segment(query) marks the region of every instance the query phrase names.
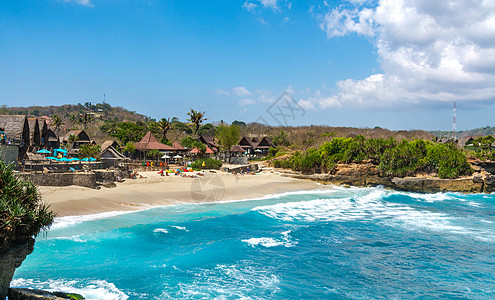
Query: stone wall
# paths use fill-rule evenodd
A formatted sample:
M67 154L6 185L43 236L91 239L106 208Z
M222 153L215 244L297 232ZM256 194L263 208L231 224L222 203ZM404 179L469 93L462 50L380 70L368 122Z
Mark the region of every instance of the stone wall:
M24 173L17 175L20 177L31 182L36 185L41 186L67 186L74 185L96 189L97 187L96 175L94 172L80 173Z
M19 153L19 148L16 146L0 145L0 159L4 161L6 164L15 163L17 162L17 160Z

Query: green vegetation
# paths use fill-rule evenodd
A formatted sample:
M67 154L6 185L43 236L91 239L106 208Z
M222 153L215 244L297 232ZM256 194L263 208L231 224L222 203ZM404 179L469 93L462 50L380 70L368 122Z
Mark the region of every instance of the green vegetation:
M493 136L489 135L484 137L479 137L473 140L473 149L475 152L475 157L484 160L488 159L491 160L495 160L495 147L494 145L495 139Z
M362 135L354 138L334 138L318 148L310 148L303 152L297 152L288 159L274 161L274 166L305 172L325 172L332 171L338 163L357 163L367 160L378 166L378 170L386 175L403 177L421 173L437 173L439 178L455 178L465 175L470 175L473 171L464 153L453 144L440 144L422 140L407 141L403 140L399 142L392 139L365 139Z
M13 172L13 165L8 166L0 159L0 249L17 240L15 239L22 239L28 237L37 236L42 230L46 230L52 223L55 216L53 212L49 211L49 207L41 202L41 197L35 185L17 178Z
M236 125L231 125L223 124L217 127L216 135L217 137L222 150L229 153L229 162L230 160L230 151L231 147L238 143L241 137L240 128L240 127Z
M220 169L222 165L222 162L219 160L214 159L210 158L203 158L201 159L196 160L191 164L191 168L196 169ZM204 162L204 167L203 165Z
M197 134L198 134L201 124L208 119L204 117L205 113L205 112L196 111L192 109L189 110L191 111L186 114L189 116L188 121L189 121L194 124L195 129L194 133Z
M81 145L79 149L78 157L82 159L88 157L99 158L99 157L101 150L101 145L89 144L87 145Z

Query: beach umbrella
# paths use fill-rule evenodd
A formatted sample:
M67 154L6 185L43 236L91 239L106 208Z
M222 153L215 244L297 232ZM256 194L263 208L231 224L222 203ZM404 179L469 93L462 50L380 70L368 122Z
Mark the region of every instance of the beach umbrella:
M178 155L177 155L172 158L177 159L182 158L182 156Z
M96 159L92 157L87 158L90 160L88 161L96 161Z
M58 158L54 157L46 157L47 159L52 160L58 160Z
M45 149L41 149L41 150L36 151L36 153L43 154L50 154L51 152Z
M89 160L89 158L85 157L87 158L82 159L82 161L88 162Z
M63 157L58 160L60 161L67 162L71 160L65 157Z
M171 158L171 157L167 155L164 155L160 158L165 159Z

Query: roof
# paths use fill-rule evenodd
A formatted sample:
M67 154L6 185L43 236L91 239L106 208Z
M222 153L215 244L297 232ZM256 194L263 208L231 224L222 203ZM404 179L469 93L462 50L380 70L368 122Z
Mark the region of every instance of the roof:
M24 131L27 130L29 133L29 125L26 116L22 115L0 115L0 128L3 128L5 133L7 134L7 138L21 139Z
M218 147L218 144L215 138L207 136L199 136L200 143L201 142L202 142L214 147Z
M245 152L245 150L239 145L234 145L230 148L230 152Z
M172 147L173 147L178 150L185 150L185 149L179 142L175 141L172 145Z
M257 145L255 144L257 143L253 143L251 139L247 137L244 137L240 140L239 145L243 148L252 148L250 149L255 150Z
M207 146L206 147L206 154L213 154L216 153Z
M114 140L106 140L106 141L102 143L101 147L102 151L106 149L111 146L115 148L116 147L120 147L118 143Z
M73 135L79 138L78 139L77 141L90 141L89 135L83 130L72 130L68 132L64 138L64 140L68 140L69 136Z
M168 145L159 142L156 138L151 132L152 131L148 131L145 135L141 140L141 141L134 144L137 150L143 151L146 150L152 150L154 149L159 150L163 150L176 151L177 149Z
M275 147L275 146L271 140L267 137L263 137L261 141L257 144L257 148L268 148Z
M31 144L34 144L35 140L35 135L37 134L39 138L40 134L40 129L38 119L34 118L27 118L29 126L30 134L30 138ZM36 132L36 128L38 129Z
M101 151L100 155L100 159L129 159L123 155L110 145L102 151Z
M189 152L192 154L196 154L200 152L198 148L194 147L196 148L194 148Z

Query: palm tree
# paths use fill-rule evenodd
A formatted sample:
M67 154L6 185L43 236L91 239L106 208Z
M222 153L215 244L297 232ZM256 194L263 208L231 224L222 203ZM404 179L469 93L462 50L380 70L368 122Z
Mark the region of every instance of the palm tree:
M80 114L79 122L83 124L84 128L85 131L88 123L92 122L94 118L93 117L92 115L85 112L86 113Z
M195 125L195 134L198 134L198 132L202 122L208 120L207 118L204 118L205 112L196 111L192 109L189 110L191 111L186 114L190 116L187 120L191 122Z
M168 138L166 138L168 130L172 127L171 126L170 118L167 119L163 118L161 120L157 122L156 126L157 126L162 136L162 140L164 141Z
M52 114L53 124L57 132L57 137L59 134L60 128L62 125L62 121L61 117L57 114L54 114L53 116Z

